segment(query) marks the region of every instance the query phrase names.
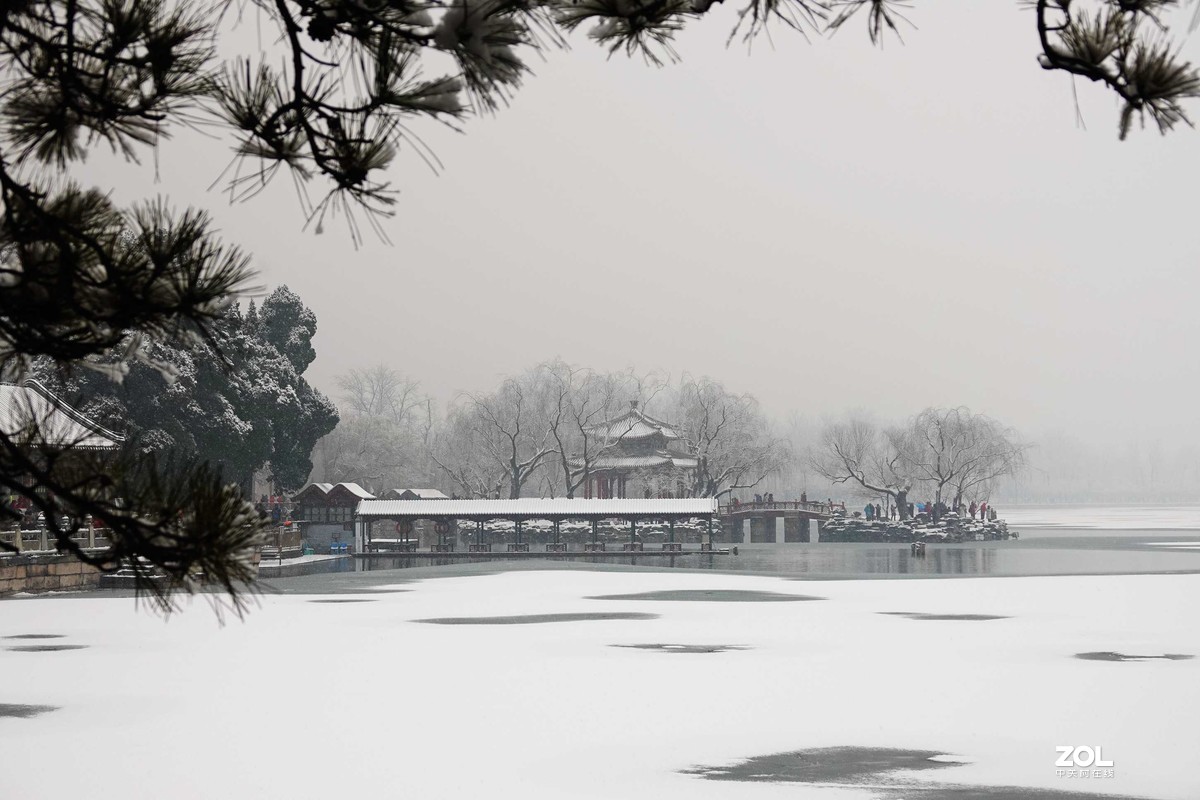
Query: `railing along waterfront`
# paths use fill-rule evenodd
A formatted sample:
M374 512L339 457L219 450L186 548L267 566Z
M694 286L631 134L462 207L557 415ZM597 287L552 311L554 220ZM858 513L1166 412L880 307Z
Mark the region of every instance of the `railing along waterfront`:
M0 541L8 545L15 545L20 552L29 554L57 552L54 535L47 530L30 530L16 530L0 531ZM103 529L86 529L70 538L85 549L105 548L110 544ZM12 553L8 548L1 548L0 556Z

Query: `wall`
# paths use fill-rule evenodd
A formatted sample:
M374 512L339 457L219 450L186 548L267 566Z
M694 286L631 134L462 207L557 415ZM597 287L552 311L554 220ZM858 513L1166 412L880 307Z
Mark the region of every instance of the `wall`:
M302 540L318 554L328 553L331 543L349 543L353 547L354 540L353 523L302 523L300 527Z
M102 573L70 556L54 554L38 555L16 555L0 556L0 597L18 592L36 592L56 590L98 588Z

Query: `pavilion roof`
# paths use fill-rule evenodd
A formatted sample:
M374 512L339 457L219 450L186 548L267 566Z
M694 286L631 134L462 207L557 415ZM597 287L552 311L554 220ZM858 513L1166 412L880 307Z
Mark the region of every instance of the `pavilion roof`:
M118 449L125 437L106 428L60 399L37 380L27 380L22 385L0 384L0 430L9 438L25 442L34 447L57 449L103 450Z
M682 469L694 469L699 465L696 457L677 454L661 450L654 453L638 455L603 455L594 460L590 466L590 471L620 469L651 469L663 467L670 467ZM572 464L582 467L582 462L573 460Z
M623 440L635 440L660 435L669 440L677 440L683 438L671 424L654 418L646 414L633 404L630 410L615 419L592 426L587 429L589 434L608 441Z

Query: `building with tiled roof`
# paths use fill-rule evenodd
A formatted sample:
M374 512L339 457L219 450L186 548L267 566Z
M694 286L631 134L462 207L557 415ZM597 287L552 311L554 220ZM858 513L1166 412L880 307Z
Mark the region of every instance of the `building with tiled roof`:
M589 476L584 486L585 498L671 498L686 497L698 465L689 443L672 424L653 418L640 409L637 401L631 401L629 411L617 418L588 428L587 434L601 454L586 466L579 456L572 461L576 469L589 468Z
M383 500L436 500L449 499L449 497L439 490L435 489L419 489L388 489L381 493L378 499Z

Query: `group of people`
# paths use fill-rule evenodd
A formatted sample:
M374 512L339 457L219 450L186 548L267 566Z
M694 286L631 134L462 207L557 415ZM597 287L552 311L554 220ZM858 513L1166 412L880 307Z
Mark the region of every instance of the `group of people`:
M956 507L951 507L943 502L934 503L930 501L917 504L917 512L928 514L931 518L936 519L951 511L955 512L960 516L968 516L972 519L977 519L981 521L996 521L998 512L987 501L971 502L969 506L961 503Z
M997 517L997 511L985 501L978 502L972 501L969 506L963 505L953 508L942 502L936 504L930 501L924 503L908 504L909 517L914 516L914 512L928 515L932 519L937 519L953 510L960 516L965 516L982 521L995 521ZM890 505L886 510L877 503L867 503L863 509L864 517L868 520L899 519L899 508Z
M256 510L263 516L269 517L274 524L279 524L285 521L289 521L289 515L285 507L286 498L283 496L272 496L262 495L260 499L255 505Z
M877 503L868 503L864 508L864 515L867 520L884 519L884 509ZM887 510L889 519L899 519L899 513L897 508L889 506Z

